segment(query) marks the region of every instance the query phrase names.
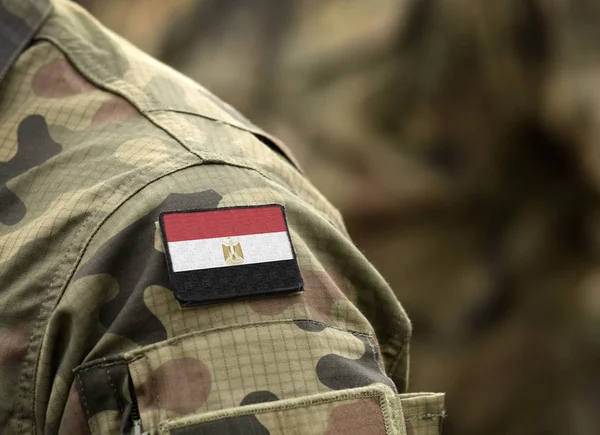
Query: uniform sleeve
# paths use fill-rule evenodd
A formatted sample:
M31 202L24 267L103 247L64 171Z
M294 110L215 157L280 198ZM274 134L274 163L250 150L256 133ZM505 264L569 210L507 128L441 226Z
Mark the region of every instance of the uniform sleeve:
M386 434L407 433L403 408L412 413L409 422L423 423L428 429L413 433L437 433L442 412L440 395L404 397L409 326L405 314L385 283L353 245L328 204L305 198L308 187L292 190L251 169L222 164L201 164L170 174L144 187L109 216L91 240L58 309L74 320L65 328L71 339L65 354L84 362L76 368L61 424L61 433L140 433L205 434L278 433L336 434L359 433ZM159 213L177 210L199 210L278 203L285 207L289 230L304 285L302 294L233 301L225 299L213 305L184 307L175 299L165 260L164 248L158 225Z

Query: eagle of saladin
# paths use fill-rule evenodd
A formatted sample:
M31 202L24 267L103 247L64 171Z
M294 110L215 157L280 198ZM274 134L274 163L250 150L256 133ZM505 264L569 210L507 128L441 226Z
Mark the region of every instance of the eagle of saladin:
M229 237L222 241L222 247L225 263L229 265L233 265L242 264L244 261L244 257L242 249L240 242L239 242Z

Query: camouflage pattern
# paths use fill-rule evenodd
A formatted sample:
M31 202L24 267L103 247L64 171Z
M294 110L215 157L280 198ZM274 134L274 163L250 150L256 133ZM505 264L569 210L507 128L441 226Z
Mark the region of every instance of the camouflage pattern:
M600 63L598 53L600 2L592 0L255 0L143 1L83 0L103 22L218 93L292 146L311 180L342 211L351 236L392 286L412 320L410 388L415 391L446 391L448 412L444 430L445 435L595 435L600 433L600 392L599 189ZM274 12L286 8L277 27L268 24ZM144 15L150 4L158 13Z
M443 415L442 395L406 396L410 321L386 283L351 242L339 214L305 178L284 146L197 84L156 61L105 30L80 7L58 0L43 24L28 14L39 2L3 0L0 14L19 16L24 38L0 86L0 434L129 433L140 416L144 431L180 433L179 419L203 419L222 409L261 425L263 433L287 433L287 422L321 422L315 433L347 434L349 413L370 433L436 433ZM172 295L156 221L159 213L167 210L269 204L283 204L306 290L299 295L182 309ZM403 400L410 412L403 417ZM420 426L412 422L434 422Z
M384 435L388 434L409 435L414 433L425 434L438 434L441 414L430 414L408 415L404 412L405 406L411 413L411 402L416 401L439 411L442 398L439 394L423 394L404 399L379 385L340 392L322 394L319 398L283 400L255 405L250 404L236 410L226 410L209 413L202 415L171 420L161 424L159 433L175 435L229 433L242 435L246 433L272 435L284 435L292 433L315 435L344 434L361 434ZM435 423L427 428L422 425L416 433L411 423L417 418ZM407 422L406 426L396 424L403 420Z

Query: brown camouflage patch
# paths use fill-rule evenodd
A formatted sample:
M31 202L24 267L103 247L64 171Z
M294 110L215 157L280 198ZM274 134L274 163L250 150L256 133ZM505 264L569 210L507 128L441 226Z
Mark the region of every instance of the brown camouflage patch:
M361 435L367 435L386 434L386 429L380 407L379 398L366 398L352 403L342 404L335 407L331 412L327 426L323 435L342 435L346 434Z
M302 295L293 295L285 297L278 297L259 299L249 300L247 303L252 310L258 314L266 316L274 316L279 315L294 304L301 303L303 298Z
M83 407L83 402L74 383L70 390L65 407L60 426L59 435L69 435L74 434L91 435L91 433L86 418Z
M112 97L111 99L103 103L92 117L91 124L95 126L102 126L110 123L122 121L137 113L137 111L131 104L121 97Z
M71 65L65 58L56 59L41 67L36 73L32 81L32 89L37 96L44 98L64 98L91 91L95 89L93 85L82 77Z
M25 324L21 324L19 325L7 330L0 330L0 365L12 364L20 361L26 353L28 348L29 338L27 328Z
M141 409L163 408L176 413L185 414L194 412L206 402L211 389L211 372L203 362L193 358L184 357L171 360L164 363L151 373L147 381L139 387L140 400L139 405Z
M302 268L302 274L305 286L305 291L301 296L309 307L311 318L327 324L336 325L333 313L333 307L335 302L339 300L346 300L345 296L329 274L323 271L306 270Z
M333 325L337 324L334 319L333 307L336 301L346 299L345 295L333 280L331 276L322 271L317 271L302 267L301 272L304 282L304 292L300 294L287 297L270 298L253 300L248 302L249 306L256 312L261 315L272 316L278 315L288 308L295 304L303 304L307 307L310 319Z

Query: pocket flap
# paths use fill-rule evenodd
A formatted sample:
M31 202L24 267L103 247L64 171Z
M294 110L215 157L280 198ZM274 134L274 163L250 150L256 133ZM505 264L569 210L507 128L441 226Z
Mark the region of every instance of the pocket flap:
M236 435L246 434L261 435L309 434L322 435L362 434L375 435L405 435L406 431L399 397L388 387L380 385L327 393L233 408L175 419L165 421L159 425L159 433L173 435L203 435L213 434Z
M403 394L398 396L403 413L407 435L436 435L441 433L441 426L442 422L445 417L444 402L445 397L443 393L411 393L409 394Z

